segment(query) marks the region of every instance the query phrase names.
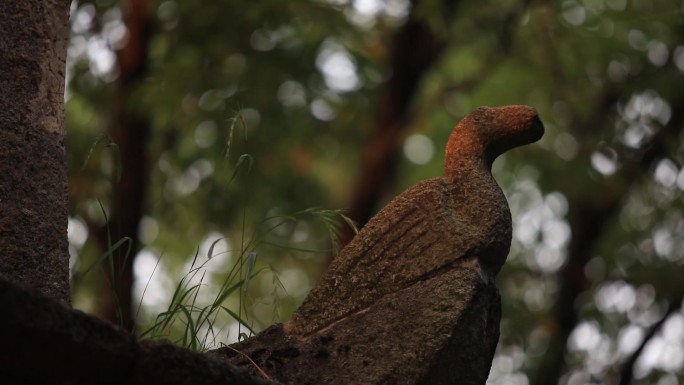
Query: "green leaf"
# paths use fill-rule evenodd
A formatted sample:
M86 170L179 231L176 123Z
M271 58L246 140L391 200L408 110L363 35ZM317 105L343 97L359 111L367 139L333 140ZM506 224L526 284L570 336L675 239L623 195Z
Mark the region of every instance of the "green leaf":
M210 260L213 256L213 251L216 244L220 241L224 239L223 237L216 239L211 245L207 253L208 260L209 258Z
M117 143L110 139L109 143L105 147L111 148L114 156L115 166L115 173L116 179L115 177L116 183L120 181L122 173L122 162L121 158L120 149Z
M249 326L245 320L244 320L237 314L235 312L224 306L220 307L233 318L240 323L246 327L252 334L256 334L256 332Z
M248 254L248 255L245 274L244 283L242 286L243 297L245 295L250 281L252 277L252 272L256 262L257 252L253 251Z
M250 171L253 163L253 159L252 155L248 154L242 154L238 159L234 169L233 173L230 179L231 183L235 179L240 172L247 173Z
M123 244L128 242L129 244L128 252L130 252L130 248L132 244L132 239L128 237L124 237L112 245L91 264L81 275L86 275L92 268L98 265L105 260L112 260L114 252L122 246Z

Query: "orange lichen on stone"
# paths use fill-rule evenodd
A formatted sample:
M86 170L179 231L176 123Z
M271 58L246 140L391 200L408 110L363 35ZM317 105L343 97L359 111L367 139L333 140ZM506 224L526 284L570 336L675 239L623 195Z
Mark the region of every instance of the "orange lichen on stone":
M446 147L445 156L445 176L448 180L456 174L460 174L463 168L471 168L481 162L483 166L490 168L492 163L501 154L510 149L539 140L544 132L543 126L537 115L537 111L533 107L515 105L495 108L483 107L478 108L459 122L453 130Z

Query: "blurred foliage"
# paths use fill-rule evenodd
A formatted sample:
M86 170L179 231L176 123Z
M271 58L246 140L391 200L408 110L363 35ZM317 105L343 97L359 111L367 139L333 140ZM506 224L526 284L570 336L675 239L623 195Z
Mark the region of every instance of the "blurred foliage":
M208 273L218 277L229 270L254 234L266 234L258 250L257 268L271 267L286 290L272 284L273 275L254 278L248 296L235 296L232 306L245 297L249 325L257 330L288 317L320 273L330 246L325 218L303 215L273 230L263 229L266 218L287 216L310 207L344 208L362 166L359 153L371 133L382 84L392 72L388 62L388 42L410 14L425 21L446 43L446 49L423 79L411 105L414 119L399 148L403 152L393 194L418 180L441 175L441 150L455 122L478 105L529 104L537 108L547 129L542 142L506 154L494 164L494 173L509 198L514 220L514 238L509 260L499 277L503 306L502 335L489 384L542 384L542 374L567 311L573 314L567 340L559 339L563 365L554 382L566 384L618 383L623 369L635 357L634 383L668 385L684 382L684 315L681 310L684 263L684 149L684 3L680 1L602 0L460 2L446 14L440 1L422 1L413 6L405 0L330 0L197 2L149 0L149 34L148 71L127 102L127 108L151 119L152 131L148 152L151 174L139 235L144 247L136 259L137 295L148 285L138 321L142 329L169 304L175 285L187 274L194 255L205 256L219 238L222 256ZM70 235L74 276L74 304L88 310L97 302L96 275L81 277L77 273L100 255L87 230L103 223L98 200L107 208L117 173L114 152L99 139L112 127L114 87L118 72L115 50L126 43L125 8L113 0L73 2L67 78L67 119L71 198ZM251 155L252 167L231 181L235 166L243 154ZM220 327L231 341L238 338L234 323ZM563 296L574 281L577 295Z

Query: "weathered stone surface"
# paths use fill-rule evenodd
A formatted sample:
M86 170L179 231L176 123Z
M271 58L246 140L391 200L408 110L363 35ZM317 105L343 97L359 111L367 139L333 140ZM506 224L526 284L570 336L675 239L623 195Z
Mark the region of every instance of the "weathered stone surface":
M0 322L0 384L87 385L93 384L166 385L190 385L194 384L209 385L267 385L275 383L255 376L222 360L160 341L137 341L133 335L114 325L70 308L38 293L26 291L0 277L0 306L3 310Z
M543 126L534 109L524 106L507 106L496 108L481 107L466 117L454 128L446 148L445 177L423 181L406 190L378 213L341 252L289 322L273 327L256 337L236 345L236 349L250 356L268 373L284 383L312 384L485 384L499 335L500 303L494 279L507 257L511 240L511 216L505 197L491 174L491 166L496 157L508 149L538 140L543 135ZM235 364L253 366L244 356L225 348L218 351Z
M270 375L286 384L453 384L455 379L464 384L482 384L486 380L499 334L500 309L498 292L493 284L482 280L479 269L466 262L459 270L454 269L385 296L370 307L342 319L326 328L302 337L284 333L282 325L276 325L257 338L232 346L237 350L245 354ZM250 367L251 363L236 353L224 350L234 364ZM463 366L453 365L460 360L469 362L467 370L463 371Z
M42 293L65 303L70 303L68 242L66 237L67 225L68 180L65 147L64 107L65 61L68 35L69 1L26 0L2 2L2 21L0 27L0 275L23 287L38 289Z

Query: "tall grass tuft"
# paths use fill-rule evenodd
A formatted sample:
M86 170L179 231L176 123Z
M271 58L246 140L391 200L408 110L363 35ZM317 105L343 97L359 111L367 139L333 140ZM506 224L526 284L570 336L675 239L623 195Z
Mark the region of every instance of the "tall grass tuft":
M239 247L231 251L226 251L235 257L225 273L218 288L209 288L206 283L207 265L215 256L215 247L222 238L216 239L208 249L205 262L199 262L199 247L196 252L189 270L176 286L170 302L166 310L157 315L152 325L139 334L139 338L172 338L172 342L194 350L205 350L225 341L223 336L227 334L216 325L225 323L226 318L237 323L238 341L247 338L255 334L254 320L250 318L249 299L249 289L253 279L267 271L272 273L274 321L279 319L278 307L280 298L278 293L285 290L277 272L272 266L260 267L257 261L264 248L274 248L289 252L330 254L339 248L340 228L344 223L356 229L352 221L339 210L330 210L318 208L310 208L290 215L276 215L267 217L258 222L252 230L248 229L246 209L242 214L242 226L239 237ZM313 219L324 227L329 236L331 248L326 250L318 250L298 247L287 242L281 243L274 241L271 235L283 226L291 225L302 219ZM249 174L254 160L251 154L242 154L237 158L228 182L233 183L239 176ZM229 119L228 138L226 142L225 159L229 159L235 130L241 125L246 140L247 131L242 113L238 110L233 118ZM202 301L201 291L215 292L206 303ZM237 299L237 307L226 305L233 299ZM222 316L222 322L216 321Z
M285 252L302 253L334 254L339 247L341 226L346 224L356 230L353 222L339 210L310 208L287 215L271 215L257 222L253 229L248 228L246 207L242 213L242 225L239 236L239 245L235 249L218 253L215 246L224 238L215 239L203 256L198 246L188 270L175 286L171 299L165 309L154 317L150 325L137 333L139 338L166 339L181 346L200 351L214 347L228 340L228 332L221 329L229 322L237 324L237 340L249 338L257 332L249 306L250 285L256 277L269 271L273 276L271 295L273 299L274 322L280 319L279 312L280 292L287 294L278 274L272 266L258 263L258 257L268 250L278 249ZM272 235L284 226L291 226L302 220L313 220L321 224L328 234L331 247L327 249L315 249L299 247ZM132 240L127 237L113 243L108 231L108 249L91 264L80 276L87 274L92 268L103 263L108 263L111 271L122 271L113 267L115 253L125 253L125 259L130 257ZM225 146L225 160L229 159L235 131L241 125L246 140L247 131L245 120L240 110L228 121L228 134ZM250 173L254 160L252 155L245 153L238 157L229 176L229 185L239 177ZM210 269L208 265L220 253L230 253L232 262L221 275L214 268ZM139 323L143 299L153 276L162 259L162 254L158 259L140 298L136 315ZM117 145L110 140L105 146L111 148L117 161L116 178L121 174ZM220 284L210 283L209 277L214 277L221 276ZM116 293L114 285L118 277L110 276L111 290ZM108 220L104 207L99 204L107 224ZM100 137L93 147L104 138ZM118 314L121 319L120 306Z

